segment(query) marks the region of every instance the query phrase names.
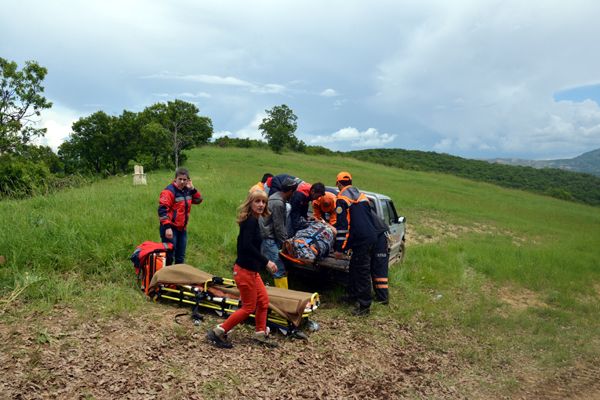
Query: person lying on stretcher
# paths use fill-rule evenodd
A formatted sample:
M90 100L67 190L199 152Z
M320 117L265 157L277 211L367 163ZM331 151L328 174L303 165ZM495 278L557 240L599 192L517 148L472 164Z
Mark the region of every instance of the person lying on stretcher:
M308 222L308 227L298 231L294 237L284 242L282 249L282 255L292 261L299 263L309 264L326 257L333 248L334 240L335 242L336 232L335 228L322 220L314 220Z

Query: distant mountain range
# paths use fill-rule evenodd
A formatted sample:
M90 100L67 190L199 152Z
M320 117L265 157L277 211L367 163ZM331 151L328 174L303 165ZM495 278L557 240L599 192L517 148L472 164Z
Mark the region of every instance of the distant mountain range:
M488 162L493 163L533 167L538 169L545 168L554 168L577 172L592 174L600 177L600 148L583 154L571 159L541 160L532 160L509 158L500 158L487 160Z

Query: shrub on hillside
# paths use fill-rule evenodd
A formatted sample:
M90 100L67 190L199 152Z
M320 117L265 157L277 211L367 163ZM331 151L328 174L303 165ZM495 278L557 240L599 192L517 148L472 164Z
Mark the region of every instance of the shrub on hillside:
M51 175L49 178L47 184L48 188L48 192L55 192L71 188L81 187L85 185L89 184L96 180L94 177L77 174L66 175L68 176Z
M39 194L44 194L48 192L48 181L51 175L50 171L46 165L42 163L38 164L24 158L10 155L4 155L0 157L0 197L5 198L21 198Z
M329 149L322 146L316 146L308 145L310 146L306 146L304 152L309 155L333 155L334 153L333 151Z
M17 154L21 157L29 160L35 163L44 163L48 168L51 173L56 174L64 172L64 165L56 153L55 154L49 146L43 146L29 145L27 146L23 146L22 150Z
M40 195L44 195L69 188L82 186L91 182L93 178L77 174L69 175L65 176L51 173L49 168L45 163L35 162L23 157L11 155L0 156L0 199L5 199L9 198L18 199Z
M268 144L265 142L259 140L246 138L231 138L227 136L223 136L214 140L214 145L221 147L228 147L251 148L267 148Z

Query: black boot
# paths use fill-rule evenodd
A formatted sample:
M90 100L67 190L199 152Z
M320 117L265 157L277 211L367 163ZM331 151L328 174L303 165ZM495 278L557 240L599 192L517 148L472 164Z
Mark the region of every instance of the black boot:
M381 299L380 298L376 298L375 301L376 303L384 305L388 305L389 303L389 298L385 298Z
M352 311L351 314L355 316L368 316L370 313L370 307L368 306L363 306L359 304L358 303Z

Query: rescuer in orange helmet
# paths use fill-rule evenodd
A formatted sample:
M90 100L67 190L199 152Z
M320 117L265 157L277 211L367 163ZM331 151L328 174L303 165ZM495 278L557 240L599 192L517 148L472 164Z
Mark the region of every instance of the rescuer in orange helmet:
M336 196L333 192L326 191L322 196L312 201L313 213L313 217L318 220L323 220L331 225L335 226L337 218L335 211L336 205Z
M336 209L337 219L336 224L337 234L335 247L338 252L352 249L349 271L348 299L356 302L352 315L364 316L369 314L372 300L371 289L372 281L378 302L388 304L388 254L386 233L389 228L372 212L368 199L365 194L352 185L352 177L349 172L343 171L337 175L336 184L339 190L336 202Z

